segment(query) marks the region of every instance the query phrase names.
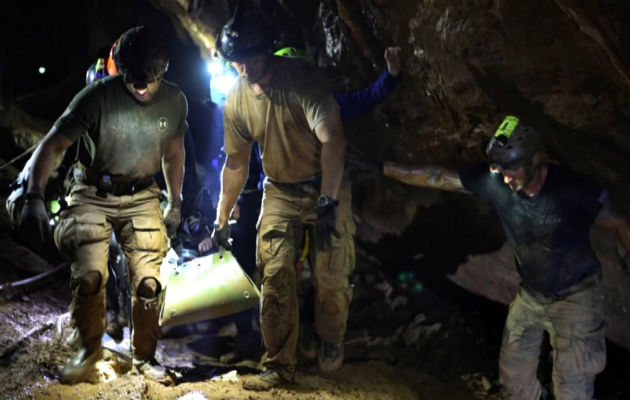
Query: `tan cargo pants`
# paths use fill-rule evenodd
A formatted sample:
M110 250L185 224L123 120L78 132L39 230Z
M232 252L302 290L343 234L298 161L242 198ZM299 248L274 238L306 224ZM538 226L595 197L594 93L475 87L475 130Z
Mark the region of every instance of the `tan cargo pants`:
M576 292L560 300L547 300L520 288L516 297L510 305L504 331L499 363L500 377L506 400L539 400L542 389L536 376L540 349L544 331L548 331L553 352L553 369L552 373L554 397L558 400L589 400L593 398L595 376L604 369L606 360L605 335L605 326L602 315L604 297L598 277L591 277L586 279L596 279L595 285L587 289Z
M110 238L113 228L125 256L131 292L132 347L134 359L147 360L154 356L159 333L158 316L158 297L144 298L136 294L137 289L145 280L153 278L159 285L160 265L167 250L168 242L158 198L159 188L155 185L132 195L115 196L111 194L96 193L96 187L76 183L72 189L68 208L62 212L60 222L54 232L55 243L61 253L71 260L71 286L73 297L70 307L72 322L78 331L79 344L90 351L98 347L105 329L105 288L108 277L107 267ZM98 277L95 292L88 294L79 293L81 282L89 275Z
M273 183L266 181L259 223L257 246L257 264L262 276L260 317L262 335L266 351L262 360L264 365L291 369L295 366L299 329L299 310L297 290L296 262L301 253L304 225L314 225L316 218L318 190L302 185L303 194L290 193ZM351 194L349 182L344 181L340 188L335 225L340 237L331 236L332 246L324 252L314 250L315 260L312 277L316 293L315 304L315 322L317 331L322 340L337 343L342 341L345 333L352 290L348 281L348 275L354 267L355 257L353 236L355 232L351 211Z

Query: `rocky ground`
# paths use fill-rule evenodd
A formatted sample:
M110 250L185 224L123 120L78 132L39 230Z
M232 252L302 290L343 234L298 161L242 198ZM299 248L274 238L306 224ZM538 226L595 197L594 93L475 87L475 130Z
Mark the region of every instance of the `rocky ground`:
M130 372L128 331L124 341L117 345L105 335L104 344L111 349L91 382L72 386L58 384L58 370L74 351L68 343L71 336L67 306L70 296L67 287L67 268L28 291L3 291L4 298L0 303L0 399L154 399L187 399L357 399L498 399L496 364L502 319L506 311L504 306L462 294L458 303L452 301L452 295L460 291L445 282L441 292L425 286L409 271L393 277L386 277L362 256L355 277L355 296L346 344L347 361L340 372L331 377L320 376L312 363L301 359L295 384L263 393L246 391L240 386L243 377L257 372L258 364L250 359L231 366L219 362L220 355L234 346L235 329L228 319L209 321L165 330L156 357L172 371L176 384L167 388ZM617 369L628 353L618 349L610 351L609 367L598 383L598 399L624 399L630 394L626 368ZM22 278L18 272L6 269L2 273L3 283Z

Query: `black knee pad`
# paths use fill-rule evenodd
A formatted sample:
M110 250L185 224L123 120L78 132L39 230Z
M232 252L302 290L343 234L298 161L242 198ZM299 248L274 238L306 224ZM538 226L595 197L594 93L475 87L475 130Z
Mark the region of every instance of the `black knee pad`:
M137 288L136 293L139 297L146 298L152 298L156 297L160 294L161 290L161 286L158 280L152 277L146 277L148 278L143 278Z
M88 296L97 294L101 287L102 281L102 276L100 272L94 271L90 271L82 276L79 280L78 291L79 295Z

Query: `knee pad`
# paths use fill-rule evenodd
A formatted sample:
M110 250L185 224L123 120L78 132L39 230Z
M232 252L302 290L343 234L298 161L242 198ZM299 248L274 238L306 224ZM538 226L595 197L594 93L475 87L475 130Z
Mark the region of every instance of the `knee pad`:
M145 298L154 298L159 295L161 290L161 286L159 282L156 278L151 277L147 277L142 279L136 290L136 294L140 297Z
M90 271L85 274L79 279L78 286L78 291L79 295L84 296L88 296L97 294L101 287L102 281L102 276L100 272L94 271Z

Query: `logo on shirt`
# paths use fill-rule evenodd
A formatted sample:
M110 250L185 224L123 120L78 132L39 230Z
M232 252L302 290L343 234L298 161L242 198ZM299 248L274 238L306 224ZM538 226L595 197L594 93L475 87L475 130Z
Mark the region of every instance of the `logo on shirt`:
M160 117L157 122L157 128L160 133L165 133L168 127L168 119L165 117Z

